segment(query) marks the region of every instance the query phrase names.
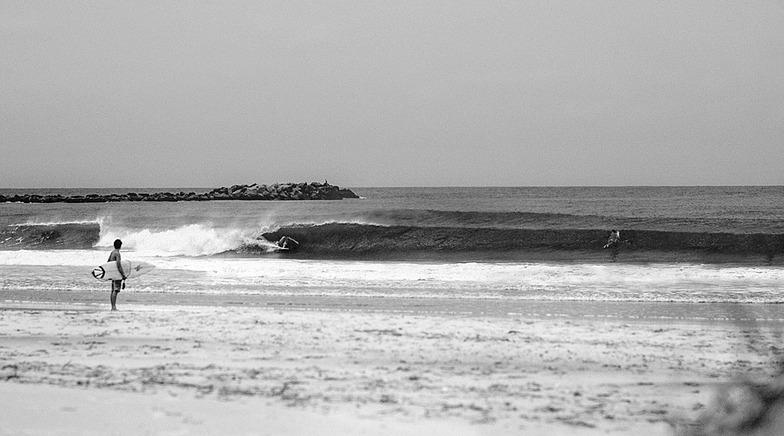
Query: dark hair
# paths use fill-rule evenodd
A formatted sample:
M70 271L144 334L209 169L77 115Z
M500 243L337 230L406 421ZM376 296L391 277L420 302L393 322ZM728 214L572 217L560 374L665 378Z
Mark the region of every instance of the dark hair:
M122 241L120 239L116 239L114 242L114 248L116 249L120 249L122 244Z

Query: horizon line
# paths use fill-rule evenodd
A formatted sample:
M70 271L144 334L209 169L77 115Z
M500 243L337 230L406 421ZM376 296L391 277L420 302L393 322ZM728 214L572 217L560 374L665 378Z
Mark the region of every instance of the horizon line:
M705 184L683 185L673 184L653 185L649 184L631 185L402 185L350 186L336 184L335 186L345 189L441 189L468 188L660 188L664 187L679 188L703 188L710 187L714 188L747 187L784 187L784 184L748 184L744 185L722 184ZM31 190L54 189L64 190L87 189L122 189L141 190L164 189L212 189L230 187L235 185L250 186L254 183L246 184L234 183L215 187L203 186L178 186L116 187L80 187L76 186L62 187L45 186L41 187L0 187L0 190ZM295 183L313 183L311 182L275 182L270 184L262 183L255 183L259 185L267 185Z

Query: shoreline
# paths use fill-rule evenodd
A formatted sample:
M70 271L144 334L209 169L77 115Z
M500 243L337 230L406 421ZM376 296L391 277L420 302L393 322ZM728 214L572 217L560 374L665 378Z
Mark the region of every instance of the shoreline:
M662 324L680 323L698 326L707 324L784 326L784 304L746 301L662 301L562 299L507 299L499 297L489 298L428 298L383 294L367 296L313 293L304 288L294 292L289 288L269 293L243 293L167 292L129 289L120 293L119 307L130 306L142 310L155 310L159 308L206 309L210 308L223 309L236 308L245 310L338 313L342 312L395 315L492 318L577 321L636 322ZM103 312L109 308L108 292L102 290L70 291L41 289L32 294L29 289L6 289L0 301L0 310L75 310L93 312Z
M45 307L14 308L5 306L0 312L0 374L4 388L0 403L22 408L16 397L36 399L33 422L23 412L0 418L7 433L59 434L56 416L65 415L88 431L101 424L91 419L96 410L63 404L96 397L130 403L129 426L115 433L130 434L148 424L148 412L165 410L166 424L150 427L153 433L174 427L184 434L213 434L228 417L237 417L236 434L249 434L253 429L240 422L245 414L269 413L271 425L287 435L312 434L320 429L287 425L294 415L327 425L347 423L337 434L520 434L670 434L674 426L692 422L707 408L716 387L741 377L763 379L771 375L777 359L748 350L752 334L756 350L775 345L775 335L731 323L627 322L623 320L453 316L351 311L306 311L271 308L122 305L119 312ZM179 409L161 405L168 398L186 401ZM225 404L231 410L222 415L211 404ZM106 407L106 421L123 412ZM52 406L60 412L47 416Z

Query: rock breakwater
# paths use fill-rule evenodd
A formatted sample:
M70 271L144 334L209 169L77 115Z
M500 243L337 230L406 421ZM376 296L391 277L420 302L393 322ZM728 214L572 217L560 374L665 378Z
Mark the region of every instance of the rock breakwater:
M341 200L345 198L359 198L355 193L348 189L342 189L338 186L325 183L312 182L314 183L290 183L266 185L255 184L216 188L208 192L203 193L189 192L130 193L124 194L110 194L106 195L96 194L65 196L58 194L50 195L28 194L17 194L10 196L0 195L0 203L8 202L31 203L82 203L146 201L159 202L230 200Z

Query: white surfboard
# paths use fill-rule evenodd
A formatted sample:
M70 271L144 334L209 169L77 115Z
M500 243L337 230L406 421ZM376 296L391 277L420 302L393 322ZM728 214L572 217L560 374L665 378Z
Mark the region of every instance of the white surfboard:
M122 276L117 267L116 261L111 261L92 269L92 276L99 280L122 280ZM121 260L124 273L126 274L126 278L138 277L151 271L156 267L148 262Z

